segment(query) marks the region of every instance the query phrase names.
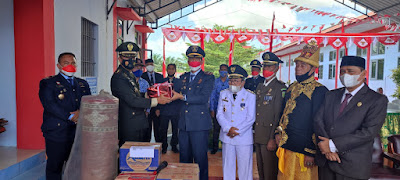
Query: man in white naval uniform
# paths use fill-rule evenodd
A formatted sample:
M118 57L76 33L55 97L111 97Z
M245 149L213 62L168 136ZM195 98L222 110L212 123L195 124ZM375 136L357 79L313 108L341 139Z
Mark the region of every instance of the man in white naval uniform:
M239 180L253 180L253 139L252 126L255 120L256 102L256 95L251 91L245 89L244 86L247 73L243 68L238 65L232 65L228 68L229 78L229 89L221 91L217 111L217 120L221 126L220 139L223 143L222 147L223 169L223 176L224 180L236 180L236 161L237 163Z

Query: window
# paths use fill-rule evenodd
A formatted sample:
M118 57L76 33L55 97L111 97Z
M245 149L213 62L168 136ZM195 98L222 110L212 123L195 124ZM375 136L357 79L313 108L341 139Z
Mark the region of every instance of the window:
M386 54L385 53L385 47L382 43L378 42L376 43L372 43L371 54L372 55Z
M95 69L96 64L97 44L97 25L90 21L84 18L82 18L81 23L81 66L82 76L85 77L91 77L96 76L96 67Z
M367 48L362 49L357 46L357 56L367 56Z
M323 65L320 65L318 69L318 77L319 79L323 79Z
M329 64L329 77L327 78L332 79L334 79L336 74L335 75L336 71L336 65L334 64Z
M370 70L371 79L382 80L383 80L384 74L384 59L380 59L376 60L372 60L371 63L371 72Z
M398 64L397 68L399 68L400 66L400 57L398 57Z
M324 57L322 52L321 54L320 52L319 61L322 62L323 62L323 57Z
M345 57L345 49L340 49L339 54L339 59L341 59L344 55Z
M294 59L290 59L290 65L293 66L294 66Z
M330 51L329 54L329 61L335 61L336 59L336 50L332 51Z
M118 19L117 22L117 47L124 42L124 21L120 19Z
M286 61L285 62L287 68L289 65L289 60L288 60Z

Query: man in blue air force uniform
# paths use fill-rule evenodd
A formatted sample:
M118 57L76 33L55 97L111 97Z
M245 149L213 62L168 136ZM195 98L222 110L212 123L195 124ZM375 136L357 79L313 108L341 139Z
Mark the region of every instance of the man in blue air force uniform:
M220 139L223 143L222 151L223 167L223 178L226 180L236 180L236 161L238 168L238 175L240 180L253 180L253 139L252 126L255 120L256 104L256 96L252 91L244 89L243 87L245 83L244 79L247 77L247 73L243 68L238 65L231 65L228 70L229 74L229 89L221 91L218 104L217 119L221 126Z
M73 76L76 71L76 63L75 54L66 52L59 55L57 66L61 72L57 75L46 78L40 81L39 97L44 109L43 116L43 123L41 128L45 139L46 153L48 158L46 166L46 178L49 180L61 180L62 170L64 162L68 159L71 150L75 135L76 125L79 115L80 104L82 96L91 94L88 83L84 80Z
M175 91L172 100L176 100L179 99L184 101L183 106L180 111L179 127L180 163L192 163L194 162L199 164L200 172L200 180L208 180L208 161L207 157L208 145L208 134L212 126L211 121L211 117L209 111L209 100L214 84L214 75L205 74L201 69L201 67L205 53L199 46L191 46L186 50L186 55L188 58L188 63L191 71L181 75L180 79L174 84L174 89Z

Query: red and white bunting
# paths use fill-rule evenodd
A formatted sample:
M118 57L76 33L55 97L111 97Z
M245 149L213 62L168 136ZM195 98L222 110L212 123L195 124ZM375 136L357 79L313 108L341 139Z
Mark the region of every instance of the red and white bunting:
M262 35L257 35L257 38L261 44L265 45L269 45L270 43L270 38L268 36Z
M323 39L322 37L305 37L304 40L304 42L308 43L307 44L313 41L317 44L318 44L318 45L322 43Z
M235 36L235 40L236 39L238 43L242 43L247 41L252 40L253 36L254 35L242 35L244 34L241 35L239 34Z
M333 48L338 49L339 49L346 44L347 40L347 38L345 37L343 38L342 36L341 38L335 37L330 37L328 40L328 42Z
M377 38L379 42L380 42L385 45L392 45L396 44L400 37L398 36L392 36L388 37L379 37Z
M369 47L371 45L372 39L371 37L356 37L354 38L354 42L359 48L363 49Z
M222 43L229 39L229 34L211 34L211 36L210 36L213 41L218 44Z
M191 42L196 44L201 42L201 39L200 34L196 33L187 32L186 35Z
M181 35L182 37L182 32L178 30L177 31L165 29L162 30L162 31L167 40L171 42L175 42L180 39Z

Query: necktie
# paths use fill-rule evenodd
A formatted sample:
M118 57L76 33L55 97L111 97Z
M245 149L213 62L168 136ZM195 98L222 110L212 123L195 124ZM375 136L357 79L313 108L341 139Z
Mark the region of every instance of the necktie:
M70 84L73 85L73 81L72 77L68 77L68 79L67 79Z
M235 101L236 99L237 94L233 94L233 97Z
M346 93L345 95L345 99L344 100L341 104L339 112L339 115L341 115L341 114L347 105L348 103L348 99L351 98L352 95L350 93Z
M154 83L153 76L151 72L149 75L149 79L151 83L149 84L153 85Z
M192 81L193 81L195 77L195 75L190 75L191 82Z

